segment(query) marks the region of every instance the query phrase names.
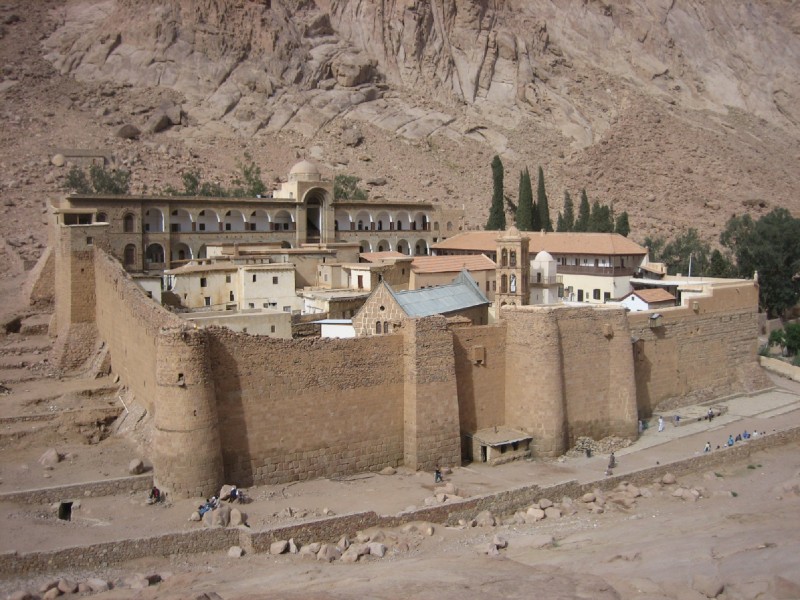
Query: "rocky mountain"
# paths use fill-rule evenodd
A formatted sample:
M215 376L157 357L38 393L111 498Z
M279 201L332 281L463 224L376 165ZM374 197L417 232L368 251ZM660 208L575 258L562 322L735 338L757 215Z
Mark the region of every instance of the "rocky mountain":
M756 216L778 205L799 212L800 158L800 6L786 0L631 0L627 2L535 0L52 0L3 6L4 66L0 92L6 118L20 121L8 138L6 187L19 197L20 220L41 187L36 175L47 178L46 193L56 195L65 171L45 163L56 147L107 148L116 164L132 170L134 191L179 184L181 172L198 169L206 178L230 178L240 157L249 152L270 178L281 177L298 157L314 158L330 173L349 173L373 182L371 197L431 199L467 208L471 227L484 224L491 192L490 159L496 152L504 159L507 193L515 198L519 169L543 166L552 210L560 208L564 191L580 193L630 213L634 236L671 235L691 225L713 240L729 216L747 211ZM120 139L114 135L126 123L143 130L139 139ZM27 184L21 184L19 156L28 154ZM37 250L24 240L16 254L35 256ZM153 125L169 107L178 117ZM40 244L40 216L36 215L33 236ZM45 128L31 112L51 115Z

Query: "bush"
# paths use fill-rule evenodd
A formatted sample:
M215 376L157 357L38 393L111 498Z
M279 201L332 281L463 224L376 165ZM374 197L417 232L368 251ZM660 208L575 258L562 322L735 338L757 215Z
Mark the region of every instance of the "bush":
M758 352L758 355L760 356L769 357L770 355L770 350L769 352L770 344L760 345Z
M334 182L334 199L367 200L367 192L360 188L358 184L360 180L358 177L349 175L336 175Z
M792 323L785 326L784 331L784 343L790 355L797 355L800 350L800 323Z

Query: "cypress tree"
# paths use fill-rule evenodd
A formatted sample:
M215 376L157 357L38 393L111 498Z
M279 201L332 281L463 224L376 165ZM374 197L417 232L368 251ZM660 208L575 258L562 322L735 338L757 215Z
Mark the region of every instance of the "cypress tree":
M489 217L486 226L486 230L496 230L501 231L505 229L506 221L504 207L503 182L504 171L502 162L499 156L495 155L491 164L493 179L493 194Z
M563 227L563 229L559 229L559 231L573 231L575 226L575 219L573 202L568 191L565 191L564 198Z
M581 202L580 200L578 215L574 225L573 231L580 232L585 232L589 231L589 225L591 213L589 202L585 189L581 190Z
M521 231L533 231L533 201L530 177L527 168L520 173L519 190L518 205L516 215L516 226Z
M623 211L617 218L615 226L615 232L625 237L629 236L630 230L629 219L626 211Z
M568 231L565 226L565 221L561 211L559 211L557 216L557 220L556 231L559 232L563 232Z
M537 200L537 205L541 223L541 228L549 232L553 231L552 223L550 218L548 201L546 193L543 172L541 165L538 169Z

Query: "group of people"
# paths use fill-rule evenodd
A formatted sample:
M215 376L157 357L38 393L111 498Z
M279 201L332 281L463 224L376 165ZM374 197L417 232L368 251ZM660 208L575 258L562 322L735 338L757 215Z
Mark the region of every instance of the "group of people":
M735 436L731 433L724 445L729 447L734 446L736 442L744 441L752 438L753 437L757 437L761 434L757 430L751 433L746 429L740 434L736 434ZM704 447L703 453L707 453L711 451L711 443L707 441ZM717 445L716 449L720 449L721 445Z

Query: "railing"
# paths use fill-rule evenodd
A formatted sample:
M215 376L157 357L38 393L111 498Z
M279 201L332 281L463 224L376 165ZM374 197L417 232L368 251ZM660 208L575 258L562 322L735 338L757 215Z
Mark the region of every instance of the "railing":
M607 276L613 276L618 277L634 275L635 269L631 267L602 267L591 265L564 265L558 264L557 267L558 272L563 275L584 275Z
M540 285L542 286L547 285L553 285L559 283L557 275L543 276L539 276L536 274L531 274L531 286L535 286Z

